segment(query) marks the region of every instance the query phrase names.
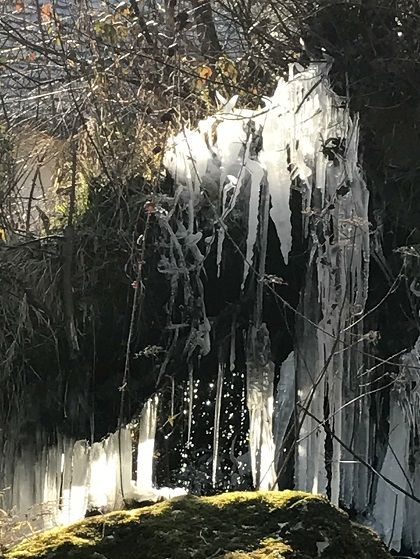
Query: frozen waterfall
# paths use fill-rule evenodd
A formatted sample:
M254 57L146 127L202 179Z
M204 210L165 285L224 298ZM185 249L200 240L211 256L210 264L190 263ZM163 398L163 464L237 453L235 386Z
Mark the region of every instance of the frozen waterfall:
M155 221L159 234L157 271L167 282L169 297L165 307L167 352L159 371L156 394L150 397L137 421L93 445L59 436L53 446L40 437L29 446L7 450L1 460L0 483L11 490L4 492L2 507L25 515L34 506L49 507L43 526L72 522L91 510L113 510L122 504L172 495L173 490L156 488L156 444L175 449L177 484L193 491L245 488L247 483L258 489L276 489L288 475L295 488L328 495L332 502L356 511L380 531L386 543L397 551L403 546L420 554L420 475L418 434L420 421L419 342L401 356L398 374L389 391L389 430L370 412L375 391L372 342L376 333L365 331L363 317L368 294L369 266L369 195L358 160L359 124L357 115L351 115L347 102L330 89L327 64L321 63L304 68L292 64L288 79L280 79L274 94L255 109L237 108L238 98L220 101L219 109L192 129L184 128L168 142L164 163L173 180L173 192L155 195ZM271 271L291 269L296 243L302 243L305 260L303 286L292 305L282 293L287 281ZM226 282L237 299L226 302L216 289L217 316L209 314L210 277L219 286ZM277 325L277 315L283 315L284 333ZM292 348L283 343L285 333L292 339ZM170 379L165 391L158 382L165 378ZM384 429L380 443L375 435ZM294 315L291 325L285 312ZM176 353L182 357L173 365Z
M398 551L403 543L410 549L419 551L419 533L414 519L420 514L419 504L374 475L377 447L375 432L378 427L370 413L372 373L368 365L368 342L376 333L363 331L363 316L368 293L369 251L368 192L358 160L359 126L357 115L351 115L346 101L330 90L327 64L315 64L306 69L291 65L289 80L280 80L273 96L265 99L263 107L253 110L236 108L237 98L224 102L216 114L200 122L196 130L185 129L171 141L164 161L178 188L199 212L202 199L210 201L217 233L217 262L219 275L226 239L231 236L229 218L236 206L247 219L241 290L245 290L251 271L257 285L281 283L281 278L265 276L267 226L265 215L264 190L269 190L269 213L280 243L279 259L287 266L292 245L291 189L301 192L301 228L307 240L308 254L304 286L296 312L294 352L281 364L276 395L274 389L274 364L271 360L270 336L263 320L263 309L256 287L253 320L246 338L247 368L247 402L249 417L249 448L254 485L263 488L276 488L286 451L294 446L294 479L296 488L327 494L335 504L341 504L375 519L387 543ZM419 498L417 468L409 467L417 455L412 442L416 431L414 393L410 390L409 403L401 401L403 389L394 387L391 393L390 426L388 445L382 467L384 475ZM414 359L414 349L405 360ZM203 307L203 325L207 313ZM401 366L410 371L405 361ZM417 378L418 370L411 372Z

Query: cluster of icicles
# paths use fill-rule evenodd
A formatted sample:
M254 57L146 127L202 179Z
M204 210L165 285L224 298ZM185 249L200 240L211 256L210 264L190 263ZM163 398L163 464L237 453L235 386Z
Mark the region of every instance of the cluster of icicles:
M362 335L362 316L367 295L369 258L368 193L357 162L358 138L358 119L352 120L345 102L329 89L326 65L316 64L305 70L292 65L288 81L280 80L273 97L265 99L264 106L257 110L235 109L236 98L223 103L218 113L200 122L196 130L184 130L174 138L165 158L165 163L175 180L178 196L188 201L188 236L195 244L200 237L195 228L195 215L204 191L209 198L215 191L221 201L217 245L217 263L220 268L225 238L229 231L224 222L244 192L248 192L248 222L242 288L251 270L264 280L268 219L273 220L282 251L278 256L287 265L292 243L290 196L292 187L301 191L303 232L311 238L307 280L300 311L302 317L296 350L283 364L278 388L274 390L274 365L271 359L269 334L262 320L262 298L257 290L253 325L249 332L247 346L247 401L250 417L250 447L254 484L269 490L276 486L276 468L281 460L283 440L291 415L295 408L295 392L299 404L310 413L301 413L295 471L297 487L316 492L326 492L329 482L332 501L338 503L340 497L342 449L337 439L347 436L342 430L367 430L363 414L344 421L340 410L346 396L359 396L354 392L351 368L360 368L360 355L353 335ZM325 429L320 427L324 419L324 399L329 399L330 426L337 438L332 440L331 473L328 481L325 461ZM346 467L347 488L343 490L347 501L368 502L367 481L360 496L353 498L354 464ZM259 256L258 263L254 257L257 242Z
M274 365L271 359L269 334L262 320L262 299L257 290L254 323L249 330L247 344L247 404L250 418L249 445L254 486L265 489L276 488L278 471L282 468L286 432L293 413L295 425L295 488L329 495L332 501L357 511L380 532L388 546L396 550L402 547L420 553L420 448L414 437L420 425L419 343L401 359L400 374L390 394L389 437L385 446L376 439L376 432L386 430L370 413L370 394L376 392L375 375L376 366L369 366L367 342L372 333L364 333L363 318L369 281L369 252L368 193L358 162L358 119L351 116L346 102L329 89L327 65L315 64L304 70L292 65L288 81L280 80L273 96L266 99L263 107L255 111L234 108L237 100L223 101L217 114L200 122L196 130L184 130L174 138L164 160L178 187L178 195L188 201L190 239L195 239L195 212L205 191L206 198L218 198L217 261L220 270L225 239L229 232L225 220L245 192L248 200L248 222L242 288L251 269L264 280L267 219L273 220L282 251L278 256L287 265L292 243L290 199L292 187L298 189L302 197L302 228L309 241L310 251L306 279L297 318L295 349L282 364L278 384L274 387ZM255 259L255 247L258 242L259 260Z
M154 502L163 498L167 499L185 493L183 489L165 487L158 489L153 485L154 437L155 439L158 400L156 395L146 403L135 425L128 425L99 442L90 444L85 440L76 440L60 435L55 445L51 446L41 439L35 440L33 445L22 449L20 453L10 456L5 452L3 458L2 484L5 489L2 493L2 509L10 511L11 515L22 518L29 523L21 523L22 536L28 533L28 526L32 531L72 523L82 518L90 511L107 511L118 510L131 503ZM133 455L136 468L133 472Z
M273 221L281 247L278 257L287 265L292 243L290 199L291 187L300 190L302 201L302 229L309 245L306 279L297 315L294 350L281 365L279 379L276 385L268 330L262 319L262 290L267 282L257 281L254 320L248 331L246 353L246 403L249 414L249 453L254 486L261 489L275 489L284 456L285 440L293 416L295 445L294 460L295 488L330 495L331 500L363 513L382 534L387 544L399 551L402 545L420 553L419 505L409 494L420 496L419 456L413 453L413 434L420 424L419 345L401 358L402 376L391 392L388 444L380 446L375 437L378 427L370 413L370 394L375 367L365 365L366 336L362 325L368 286L369 256L368 192L358 164L358 120L351 116L346 102L329 89L327 65L315 63L306 69L292 65L288 81L280 79L275 93L258 110L235 109L236 99L222 101L218 113L200 122L196 130L185 129L169 143L164 164L175 180L176 190L172 207L182 208L182 218L173 229L174 211L163 212L158 219L170 242L167 254L162 256L159 268L173 287L188 267L189 276L196 265L194 293L197 302L196 317L188 339L189 349L204 355L211 350L211 326L207 317L201 273L204 258L202 233L197 227L197 216L205 201L215 207L217 263L220 269L227 234L227 218L239 202L246 199L247 225L242 288L252 274L264 280L268 222ZM154 492L152 473L157 395L146 404L141 420L136 484L132 479L130 427L92 446L80 441L68 447L48 449L41 457L20 458L19 467L5 476L13 490L6 506L22 511L39 501L56 503L52 523L65 523L80 517L90 508L111 509L120 506L123 498L139 499L143 490ZM223 378L218 378L215 409L212 478L216 482ZM366 466L373 463L382 477ZM404 493L387 483L390 478ZM174 345L179 331L174 326ZM175 304L175 294L167 307ZM33 475L33 462L39 472Z

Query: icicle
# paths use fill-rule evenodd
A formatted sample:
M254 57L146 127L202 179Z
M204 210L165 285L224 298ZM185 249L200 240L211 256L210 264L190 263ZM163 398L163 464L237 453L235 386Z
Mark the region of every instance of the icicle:
M396 551L400 551L403 531L404 512L406 504L406 496L396 490L381 479L379 479L373 513L377 530L382 536L387 545ZM402 408L395 396L391 399L390 430L388 448L384 463L381 469L381 473L406 491L411 489L408 486L408 470L406 470L406 460L409 449L409 429L406 424Z
M225 237L225 226L223 222L224 213L227 201L227 194L231 187L230 182L223 188L222 195L222 210L221 223L218 223L217 236L217 251L216 255L217 275L219 279L221 271L221 266L223 250L223 245Z
M343 403L354 402L354 405L346 406L341 412L343 424L343 441L350 447L354 449L355 454L369 462L375 451L374 445L375 441L370 416L369 396L366 396L366 389L372 381L372 375L365 369L363 352L363 325L361 321L352 328L351 334L346 333L343 337L343 348L352 347L352 351L346 351L343 355L343 368L347 371L343 385ZM350 452L342 450L340 500L349 507L359 510L367 510L371 500L373 476L369 469L358 462ZM362 340L355 345L354 338ZM360 382L351 381L357 378Z
M64 439L62 453L62 469L61 486L60 503L59 524L66 524L70 522L69 516L71 509L71 502L70 498L71 492L72 459L72 454L74 445L74 441L70 439Z
M48 514L44 515L44 528L50 528L56 525L58 521L59 505L62 466L62 450L59 438L56 445L48 449L47 454L47 464L43 473L44 477L44 492L42 502L47 504L48 510Z
M261 156L261 160L266 170L272 206L270 213L271 218L274 222L279 240L281 244L281 249L285 263L288 264L288 256L291 246L291 228L289 202L291 181L288 166L288 151L287 136L290 131L290 125L285 119L289 120L288 112L282 118L275 109L266 120L262 130L263 150ZM280 88L287 97L287 88Z
M266 325L262 324L258 329L252 325L248 334L247 347L248 351L247 360L247 404L250 418L249 439L253 480L256 489L267 490L274 489L276 485L275 458L275 449L272 430L273 400L274 364L269 358L270 347L269 336Z
M234 206L237 199L242 181L238 182L238 178L232 175L227 175L228 183L223 186L222 197L222 208L221 223L217 224L219 225L217 232L217 253L216 257L217 273L217 277L220 277L221 263L222 259L223 247L225 236L225 227L224 221L231 210ZM233 188L232 200L227 204L228 194Z
M90 455L90 473L88 501L88 509L99 510L106 510L108 506L108 495L110 491L110 484L114 481L109 476L107 461L104 449L104 443L103 442L97 442L92 445Z
M113 433L102 441L93 444L90 450L90 476L88 484L89 491L87 508L105 511L115 510L121 507L126 497L131 499L132 487L132 461L131 430L125 426L120 432Z
M140 417L138 446L137 463L137 488L140 490L153 488L153 475L154 453L155 438L157 422L158 395L155 395L147 401L143 409Z
M361 419L367 420L366 414L356 414L354 408L346 411L349 421L343 422L342 406L345 396L357 400L358 393L353 392L361 360L351 356L359 350L350 343L348 351L343 348L344 328L363 312L367 294L367 280L369 256L368 205L368 192L357 165L357 119L352 123L347 110L327 87L324 80L325 70L321 66L316 73L314 68L305 73L308 79L303 88L293 90L295 140L290 143L290 159L307 187L312 179L311 212L316 215L316 220L309 219L307 226L312 240L310 266L301 309L305 318L298 327L297 384L298 399L301 407L299 422L301 429L297 456L296 479L298 488L324 492L329 482L332 502L337 503L343 486L346 496L355 466L348 461L342 462L342 450L334 435L354 447L354 431L361 434L356 444L362 455L366 456L369 446L368 429ZM361 473L360 486L357 496L358 504L366 500L369 490L367 473ZM331 431L332 457L324 455L328 427ZM294 86L298 88L299 78L298 74L294 79ZM306 408L316 419L304 414ZM345 472L345 486L342 482L343 467ZM325 427L318 424L327 419Z
M253 259L253 250L257 237L260 190L260 186L265 173L262 167L258 162L252 160L248 160L246 168L250 176L250 193L249 206L248 229L246 254L246 258L244 262L244 270L241 288L243 290L250 266Z
M77 441L72 450L72 471L69 501L69 508L67 512L67 517L66 522L70 523L78 520L84 517L87 509L88 501L88 497L87 482L89 474L89 459L90 449L87 441Z
M279 381L278 381L274 406L273 423L273 428L276 453L276 465L281 469L284 449L285 437L295 406L295 375L294 352L291 352L281 365Z
M216 259L217 271L217 275L218 279L220 277L221 269L222 255L223 251L223 247L225 236L225 231L224 227L219 227L217 231L217 255Z
M230 345L230 349L229 362L230 366L229 368L231 373L235 370L236 354L236 335L237 321L236 314L234 314L232 318L231 328Z
M274 373L274 364L270 359L270 342L269 335L266 325L262 323L263 309L263 292L264 286L262 281L257 281L254 313L254 324L250 326L247 342L247 403L250 419L249 436L251 463L254 484L257 489L274 489L276 485L275 458L275 447L272 429L273 413ZM266 183L262 181L261 185L259 257L258 267L259 279L265 276L265 270L267 245L269 202L268 190Z
M203 177L207 170L208 163L211 156L209 149L202 134L198 131L192 131L186 128L174 138L170 140L169 149L165 150L164 163L166 167L176 178L177 184L182 184L189 187L192 193L196 193Z
M212 470L212 482L214 488L217 484L217 474L219 459L220 428L221 407L222 407L223 392L224 372L223 373L224 364L222 359L221 351L219 355L218 374L216 391L215 410L213 432L213 447Z
M192 432L193 410L194 388L193 370L191 362L189 363L189 367L188 390L188 413L187 436L187 446L191 445Z
M401 360L401 370L391 392L390 403L389 435L387 449L384 462L381 469L381 474L391 480L400 487L419 498L420 493L419 456L420 450L416 435L419 431L420 421L420 336L413 349L402 355ZM380 479L377 486L375 503L373 513L376 523L375 527L380 533L389 547L399 552L403 544L414 553L420 552L420 535L418 530L420 510L420 505L402 493L398 491Z
M16 456L15 470L12 488L12 502L19 513L28 514L31 508L34 504L34 464L36 460L34 450L33 448L28 448L26 449L22 449L20 456Z
M173 376L171 378L171 417L174 418L175 416L175 380Z
M120 433L115 433L114 436L117 440L118 444L118 467L119 469L117 479L117 500L122 502L123 504L130 500L134 485L133 481L132 462L133 451L132 436L132 430L130 425L120 429Z

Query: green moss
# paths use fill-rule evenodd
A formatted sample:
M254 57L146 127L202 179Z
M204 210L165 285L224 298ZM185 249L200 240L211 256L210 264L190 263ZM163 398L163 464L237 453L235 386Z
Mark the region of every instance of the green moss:
M283 491L279 492L249 492L227 493L212 497L200 497L188 496L141 509L117 512L86 519L71 526L45 532L17 546L6 554L6 559L121 559L290 559L295 558L304 559L321 557L325 559L385 559L391 558L379 540L371 531L353 524L346 514L333 507L325 498L300 492Z

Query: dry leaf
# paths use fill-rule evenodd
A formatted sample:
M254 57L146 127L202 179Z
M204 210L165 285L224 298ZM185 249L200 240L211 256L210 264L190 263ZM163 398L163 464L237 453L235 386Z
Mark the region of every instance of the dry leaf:
M51 21L53 17L53 10L52 3L49 2L42 5L41 4L40 10L41 16L44 21Z
M22 0L16 0L15 7L16 14L17 13L21 13L23 12L25 8L24 1Z
M211 68L209 66L203 65L199 67L198 71L200 78L204 79L208 79L212 76L213 72Z

